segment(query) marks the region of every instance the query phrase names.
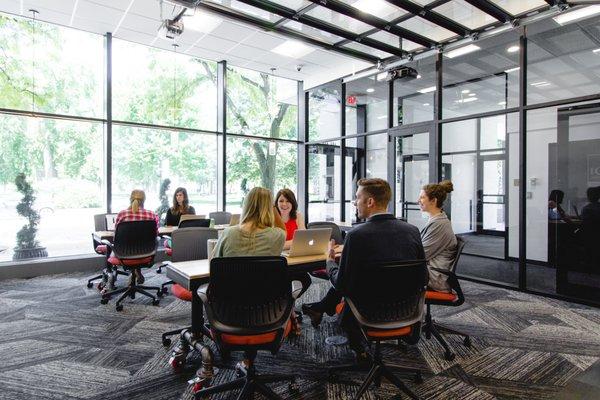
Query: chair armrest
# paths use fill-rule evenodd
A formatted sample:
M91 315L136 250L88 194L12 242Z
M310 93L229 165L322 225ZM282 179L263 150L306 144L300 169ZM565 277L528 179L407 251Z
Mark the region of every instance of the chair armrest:
M197 293L203 303L206 304L208 301L208 297L207 293L209 284L207 282L206 284L202 285L197 289Z
M107 255L111 255L110 254L113 250L113 243L111 242L107 239L102 239L100 243L107 246L108 249L110 249L110 251L107 251Z
M302 282L300 281L295 280L291 282L292 286L292 297L295 299L297 299L299 295L303 288Z

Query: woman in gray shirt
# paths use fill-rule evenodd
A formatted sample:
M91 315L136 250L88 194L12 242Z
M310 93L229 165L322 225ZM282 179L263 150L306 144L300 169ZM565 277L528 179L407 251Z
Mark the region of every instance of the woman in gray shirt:
M419 198L420 209L429 214L429 219L427 224L421 231L421 236L429 271L429 280L428 287L433 290L444 292L451 292L451 288L447 282L447 276L430 268L434 267L440 269L450 270L456 254L457 242L451 223L442 208L444 202L448 193L453 192L453 185L451 181L445 180L438 184L434 183L423 186Z

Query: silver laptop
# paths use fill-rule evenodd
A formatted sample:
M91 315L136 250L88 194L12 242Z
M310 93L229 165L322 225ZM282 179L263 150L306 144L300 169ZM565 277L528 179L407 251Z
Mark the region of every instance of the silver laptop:
M115 224L117 216L117 214L107 214L105 215L106 223L106 230L109 231L114 231L115 229Z
M295 231L291 246L289 252L283 252L283 256L295 257L317 255L325 254L328 248L328 244L331 236L332 228L314 228L316 229L298 230Z

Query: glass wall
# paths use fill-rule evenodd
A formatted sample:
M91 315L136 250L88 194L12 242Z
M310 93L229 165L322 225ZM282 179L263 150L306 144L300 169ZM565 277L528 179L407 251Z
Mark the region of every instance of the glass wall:
M316 221L327 221L338 220L340 215L341 189L341 141L335 141L317 145L312 145L308 147L308 161L309 169L307 190L309 199L308 214L308 218L309 222Z
M277 191L283 188L288 188L297 193L296 179L297 173L297 144L231 137L227 141L227 163L226 167L227 175L226 195L227 201L226 210L233 213L240 213L245 195L255 186L260 186L270 189L274 196Z
M388 108L389 84L385 80L377 80L376 76L366 78L353 81L346 85L346 135L350 135L361 133L387 129L388 125Z
M325 86L309 92L308 111L308 134L309 140L318 140L341 136L341 94L338 83Z
M217 130L217 63L116 39L112 40L112 131L106 130L106 41L104 37L28 19L0 15L0 46L3 52L0 68L0 108L10 109L9 113L0 113L0 214L6 223L1 226L0 262L39 257L50 257L93 253L90 238L95 214L118 211L128 207L130 190L137 188L146 191L146 208L156 210L166 200L170 204L176 187L184 186L197 213L204 214L217 210L218 196L224 194L228 211L239 211L244 194L258 184L274 191L286 186L297 192L298 116L298 82L240 68L227 68L226 116L229 136L226 143L226 183L223 188L217 178L217 159L223 137ZM27 221L17 213L17 205L24 195L17 190L21 173L33 189L35 198L29 217L38 222L35 237L16 234ZM37 247L35 252L15 251L15 247ZM106 168L106 156L112 156L110 172ZM264 136L265 140L245 138L241 135ZM57 114L57 118L49 118L37 112ZM107 186L112 194L107 204ZM107 150L109 134L111 147Z
M526 184L527 196L527 276L528 286L540 291L597 300L600 287L598 240L600 236L600 204L598 200L600 193L600 102L591 104L545 108L528 112Z
M393 84L393 126L398 126L434 120L434 99L436 88L435 59L433 56L407 65L406 67L414 69L417 75L414 79L409 77L395 80Z
M297 99L297 82L263 73L239 68L227 68L227 132L274 138L297 139L297 114L298 110Z
M379 134L366 136L366 171L365 176L368 178L378 178L387 179L387 152L388 136L386 132L382 134Z

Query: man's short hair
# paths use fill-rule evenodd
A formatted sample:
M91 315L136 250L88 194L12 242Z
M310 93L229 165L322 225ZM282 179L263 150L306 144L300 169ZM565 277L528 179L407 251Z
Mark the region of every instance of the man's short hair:
M363 188L363 191L367 193L371 197L374 199L376 204L382 207L387 207L391 199L392 194L390 185L386 180L378 178L363 178L358 181L358 186Z

